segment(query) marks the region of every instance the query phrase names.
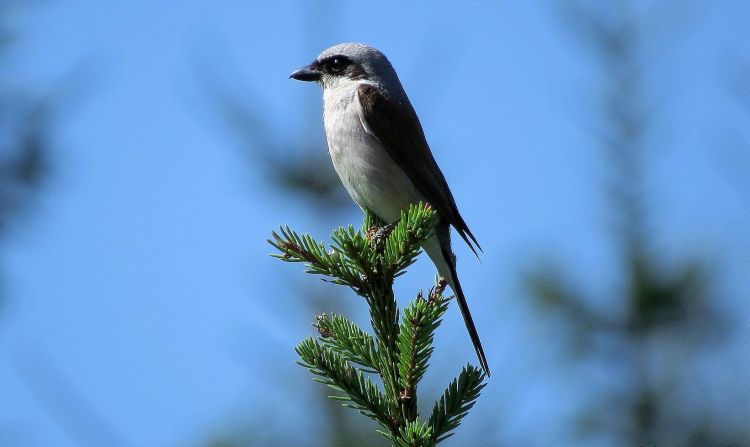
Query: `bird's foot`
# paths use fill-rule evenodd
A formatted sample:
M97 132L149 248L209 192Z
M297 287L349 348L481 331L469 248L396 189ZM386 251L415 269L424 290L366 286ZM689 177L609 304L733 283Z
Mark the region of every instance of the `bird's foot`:
M366 230L366 237L372 241L375 245L376 251L381 252L383 248L383 244L398 223L398 221L381 227L375 226L371 227Z

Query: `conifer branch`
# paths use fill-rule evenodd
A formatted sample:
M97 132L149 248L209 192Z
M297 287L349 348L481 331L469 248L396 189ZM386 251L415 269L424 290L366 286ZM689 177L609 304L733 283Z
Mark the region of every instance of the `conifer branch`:
M327 246L306 234L298 234L287 226L274 233L269 243L279 251L274 256L286 262L304 262L308 273L324 275L332 282L352 288L368 304L373 336L341 315L318 315L315 325L321 337L305 340L295 348L301 359L299 364L310 370L317 380L343 393L330 398L344 401L346 405L377 421L383 429L378 431L399 447L432 447L449 436L474 404L483 386L484 376L479 369L468 365L451 384L437 403L429 420L419 420L417 401L418 384L425 375L433 349L434 334L450 301L442 296L445 281L439 282L426 300L421 293L405 308L402 318L393 290L393 283L415 260L421 250L420 246L431 237L438 218L428 206L418 204L405 211L398 222L387 224L366 212L363 227L357 231L351 226L338 228L333 232L331 245ZM377 375L379 380L372 381L369 375Z
M363 414L377 421L385 428L391 430L395 428L385 398L375 384L360 371L349 365L345 358L331 349L323 346L313 339L305 339L296 349L302 360L300 365L310 370L314 375L319 376L316 380L337 390L344 392L346 396L333 396L337 400L346 400L352 403L345 405L358 410Z
M361 329L354 323L342 316L333 314L329 317L324 314L317 318L317 324L315 325L321 333L321 343L340 353L349 361L363 366L375 372L378 372L378 354L375 342L372 336Z
M458 379L452 381L440 399L435 405L429 423L432 428L432 434L435 444L453 435L451 431L456 429L460 424L461 420L473 406L483 387L484 374L477 368L468 364L462 371Z
M437 293L431 292L429 300L425 300L421 293L406 307L400 328L398 347L399 355L399 361L398 365L400 382L402 388L401 399L407 403L407 408L411 416L416 417L417 405L417 394L416 386L426 372L433 349L432 345L435 331L440 324L442 316L448 308L448 301L442 297L441 291Z

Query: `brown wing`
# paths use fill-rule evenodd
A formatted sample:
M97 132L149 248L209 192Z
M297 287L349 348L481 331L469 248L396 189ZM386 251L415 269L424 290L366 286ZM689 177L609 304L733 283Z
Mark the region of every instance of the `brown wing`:
M363 116L361 118L365 128L384 148L405 173L417 189L444 220L453 226L476 255L477 253L472 241L481 252L481 247L461 216L445 179L433 157L425 138L419 119L408 100L395 100L388 97L386 92L372 85L362 84L357 88Z

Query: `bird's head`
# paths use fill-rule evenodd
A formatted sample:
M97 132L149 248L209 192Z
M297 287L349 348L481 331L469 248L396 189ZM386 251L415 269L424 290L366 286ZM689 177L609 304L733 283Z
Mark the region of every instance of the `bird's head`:
M353 43L345 43L336 45L325 50L310 64L292 73L290 78L302 81L313 81L319 83L324 89L331 88L351 83L358 83L366 81L384 86L392 85L395 80L396 85L400 85L395 71L386 57L379 50L363 44Z

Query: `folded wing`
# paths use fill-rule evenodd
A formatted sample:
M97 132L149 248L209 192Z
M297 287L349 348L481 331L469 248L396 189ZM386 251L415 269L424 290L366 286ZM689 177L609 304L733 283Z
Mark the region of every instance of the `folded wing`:
M389 98L386 92L372 85L363 84L358 87L358 97L362 112L361 120L365 130L379 142L406 174L416 188L443 219L453 226L476 255L475 245L481 252L481 247L458 211L455 201L444 177L433 157L425 138L419 119L408 100L397 100Z

